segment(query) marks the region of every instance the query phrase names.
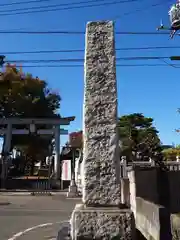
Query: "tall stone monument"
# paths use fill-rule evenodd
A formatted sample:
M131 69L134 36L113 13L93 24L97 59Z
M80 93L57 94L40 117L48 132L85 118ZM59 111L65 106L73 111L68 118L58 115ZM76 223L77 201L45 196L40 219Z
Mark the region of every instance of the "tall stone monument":
M133 240L133 216L131 211L127 209L122 209L121 203L120 184L120 178L119 173L120 169L119 162L119 142L117 128L117 97L116 74L114 27L113 22L109 21L103 21L101 22L88 22L86 30L86 42L85 65L85 82L84 105L84 138L83 170L82 183L83 191L82 204L76 205L71 217L71 234L72 240L79 240L84 239L91 240L95 239L102 240L124 239L129 240Z

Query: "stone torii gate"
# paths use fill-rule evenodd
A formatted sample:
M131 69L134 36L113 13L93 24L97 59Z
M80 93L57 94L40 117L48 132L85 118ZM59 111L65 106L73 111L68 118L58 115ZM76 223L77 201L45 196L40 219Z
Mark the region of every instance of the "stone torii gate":
M0 127L2 127L0 130L0 136L4 136L3 153L7 154L9 153L11 149L11 145L12 135L14 134L18 135L27 134L51 135L54 135L55 141L55 158L54 167L55 179L58 180L60 179L60 135L68 134L68 131L59 127L62 125L69 125L71 121L74 121L75 117L67 117L63 118L1 118L0 121ZM52 127L53 128L45 129L36 129L37 125L51 125ZM29 126L29 128L19 129L13 128L13 125L25 125Z

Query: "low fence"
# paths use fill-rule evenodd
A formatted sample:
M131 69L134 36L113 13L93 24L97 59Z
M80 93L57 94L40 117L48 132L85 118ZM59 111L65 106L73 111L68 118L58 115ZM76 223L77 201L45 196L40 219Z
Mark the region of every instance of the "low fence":
M135 166L138 166L151 167L155 166L155 164L154 160L150 159L148 160L150 161L136 161L129 163L127 163L126 157L122 157L121 161L120 162L120 177L122 178L126 178L128 177L127 172L128 172L128 168ZM170 171L180 171L180 161L179 159L176 161L168 161L164 162L166 166L167 166Z
M169 209L170 213L180 213L180 190L179 192L180 184L180 172L175 170L176 171L162 171L158 168L154 167L143 167L136 166L128 170L128 176L130 187L129 185L130 193L130 201L131 209L136 213L136 197L140 197L152 203L161 205Z
M51 189L52 191L51 183L50 179L48 179L44 181L40 179L39 179L35 182L34 186L34 190L33 188L32 193L34 195L38 194L42 195L46 194L44 195L51 195Z
M170 215L167 209L164 207L160 205L147 201L140 197L136 197L136 206L137 204L136 211L136 225L137 229L141 232L146 239L151 240L149 239L158 240L172 240L171 232Z
M150 168L154 166L155 166L155 162L151 159L148 160L150 161L136 161L129 163L127 163L126 157L122 157L120 163L120 176L121 180L123 177L124 179L128 178L128 171L132 169L133 166L138 166L148 168L148 167ZM180 171L180 163L179 159L176 161L169 161L165 162L165 163L169 170L173 172L176 171ZM82 178L80 173L78 173L76 178L76 182L78 189L79 192L82 192ZM179 176L179 173L178 174Z
M6 179L2 181L0 181L0 192L3 188L3 190L15 190L19 189L20 190L24 190L35 193L46 193L52 191L52 186L51 179L45 178L24 178L13 178L9 179Z

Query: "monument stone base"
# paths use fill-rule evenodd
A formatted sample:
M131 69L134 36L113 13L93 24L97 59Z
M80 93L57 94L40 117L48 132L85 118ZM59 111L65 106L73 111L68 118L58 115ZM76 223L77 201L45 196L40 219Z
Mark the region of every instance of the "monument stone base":
M130 240L135 240L135 227L134 216L131 210L127 209L122 209L115 207L87 207L83 204L77 204L72 214L70 222L71 226L71 236L72 240Z

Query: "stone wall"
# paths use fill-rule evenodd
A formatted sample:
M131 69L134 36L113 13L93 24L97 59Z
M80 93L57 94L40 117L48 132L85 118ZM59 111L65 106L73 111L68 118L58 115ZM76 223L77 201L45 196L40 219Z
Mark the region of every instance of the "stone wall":
M170 222L170 218L169 213L166 208L163 207L159 205L145 200L141 198L137 197L136 200L136 227L144 236L147 240L168 240L172 239L171 237Z
M155 203L158 203L158 199L157 182L157 173L155 168L154 167L148 168L150 167L144 168L136 167L135 170L135 174L136 192L136 196L144 198L146 200L151 201Z
M169 209L171 213L175 213L180 212L180 190L179 192L180 184L180 172L178 171L163 172L158 169L154 167L137 167L137 166L132 168L132 169L128 171L128 175L130 184L130 201L133 209L132 209L135 213L136 197L140 197L148 201L153 202L153 203L162 205Z
M180 212L180 171L172 171L168 173L169 187L170 203L171 208L171 212L174 213Z
M130 187L129 185L130 193L130 203L131 209L134 213L136 219L136 197L140 197L148 201L155 202L153 203L158 203L158 199L157 182L157 178L156 169L153 167L149 168L144 168L136 166L131 169L129 169L128 174L129 181Z
M135 171L129 171L128 173L129 183L130 197L129 196L130 202L130 207L134 214L135 220L136 218L136 191L135 176Z
M171 217L171 228L172 236L172 240L179 240L180 238L180 215L174 214L172 214Z

